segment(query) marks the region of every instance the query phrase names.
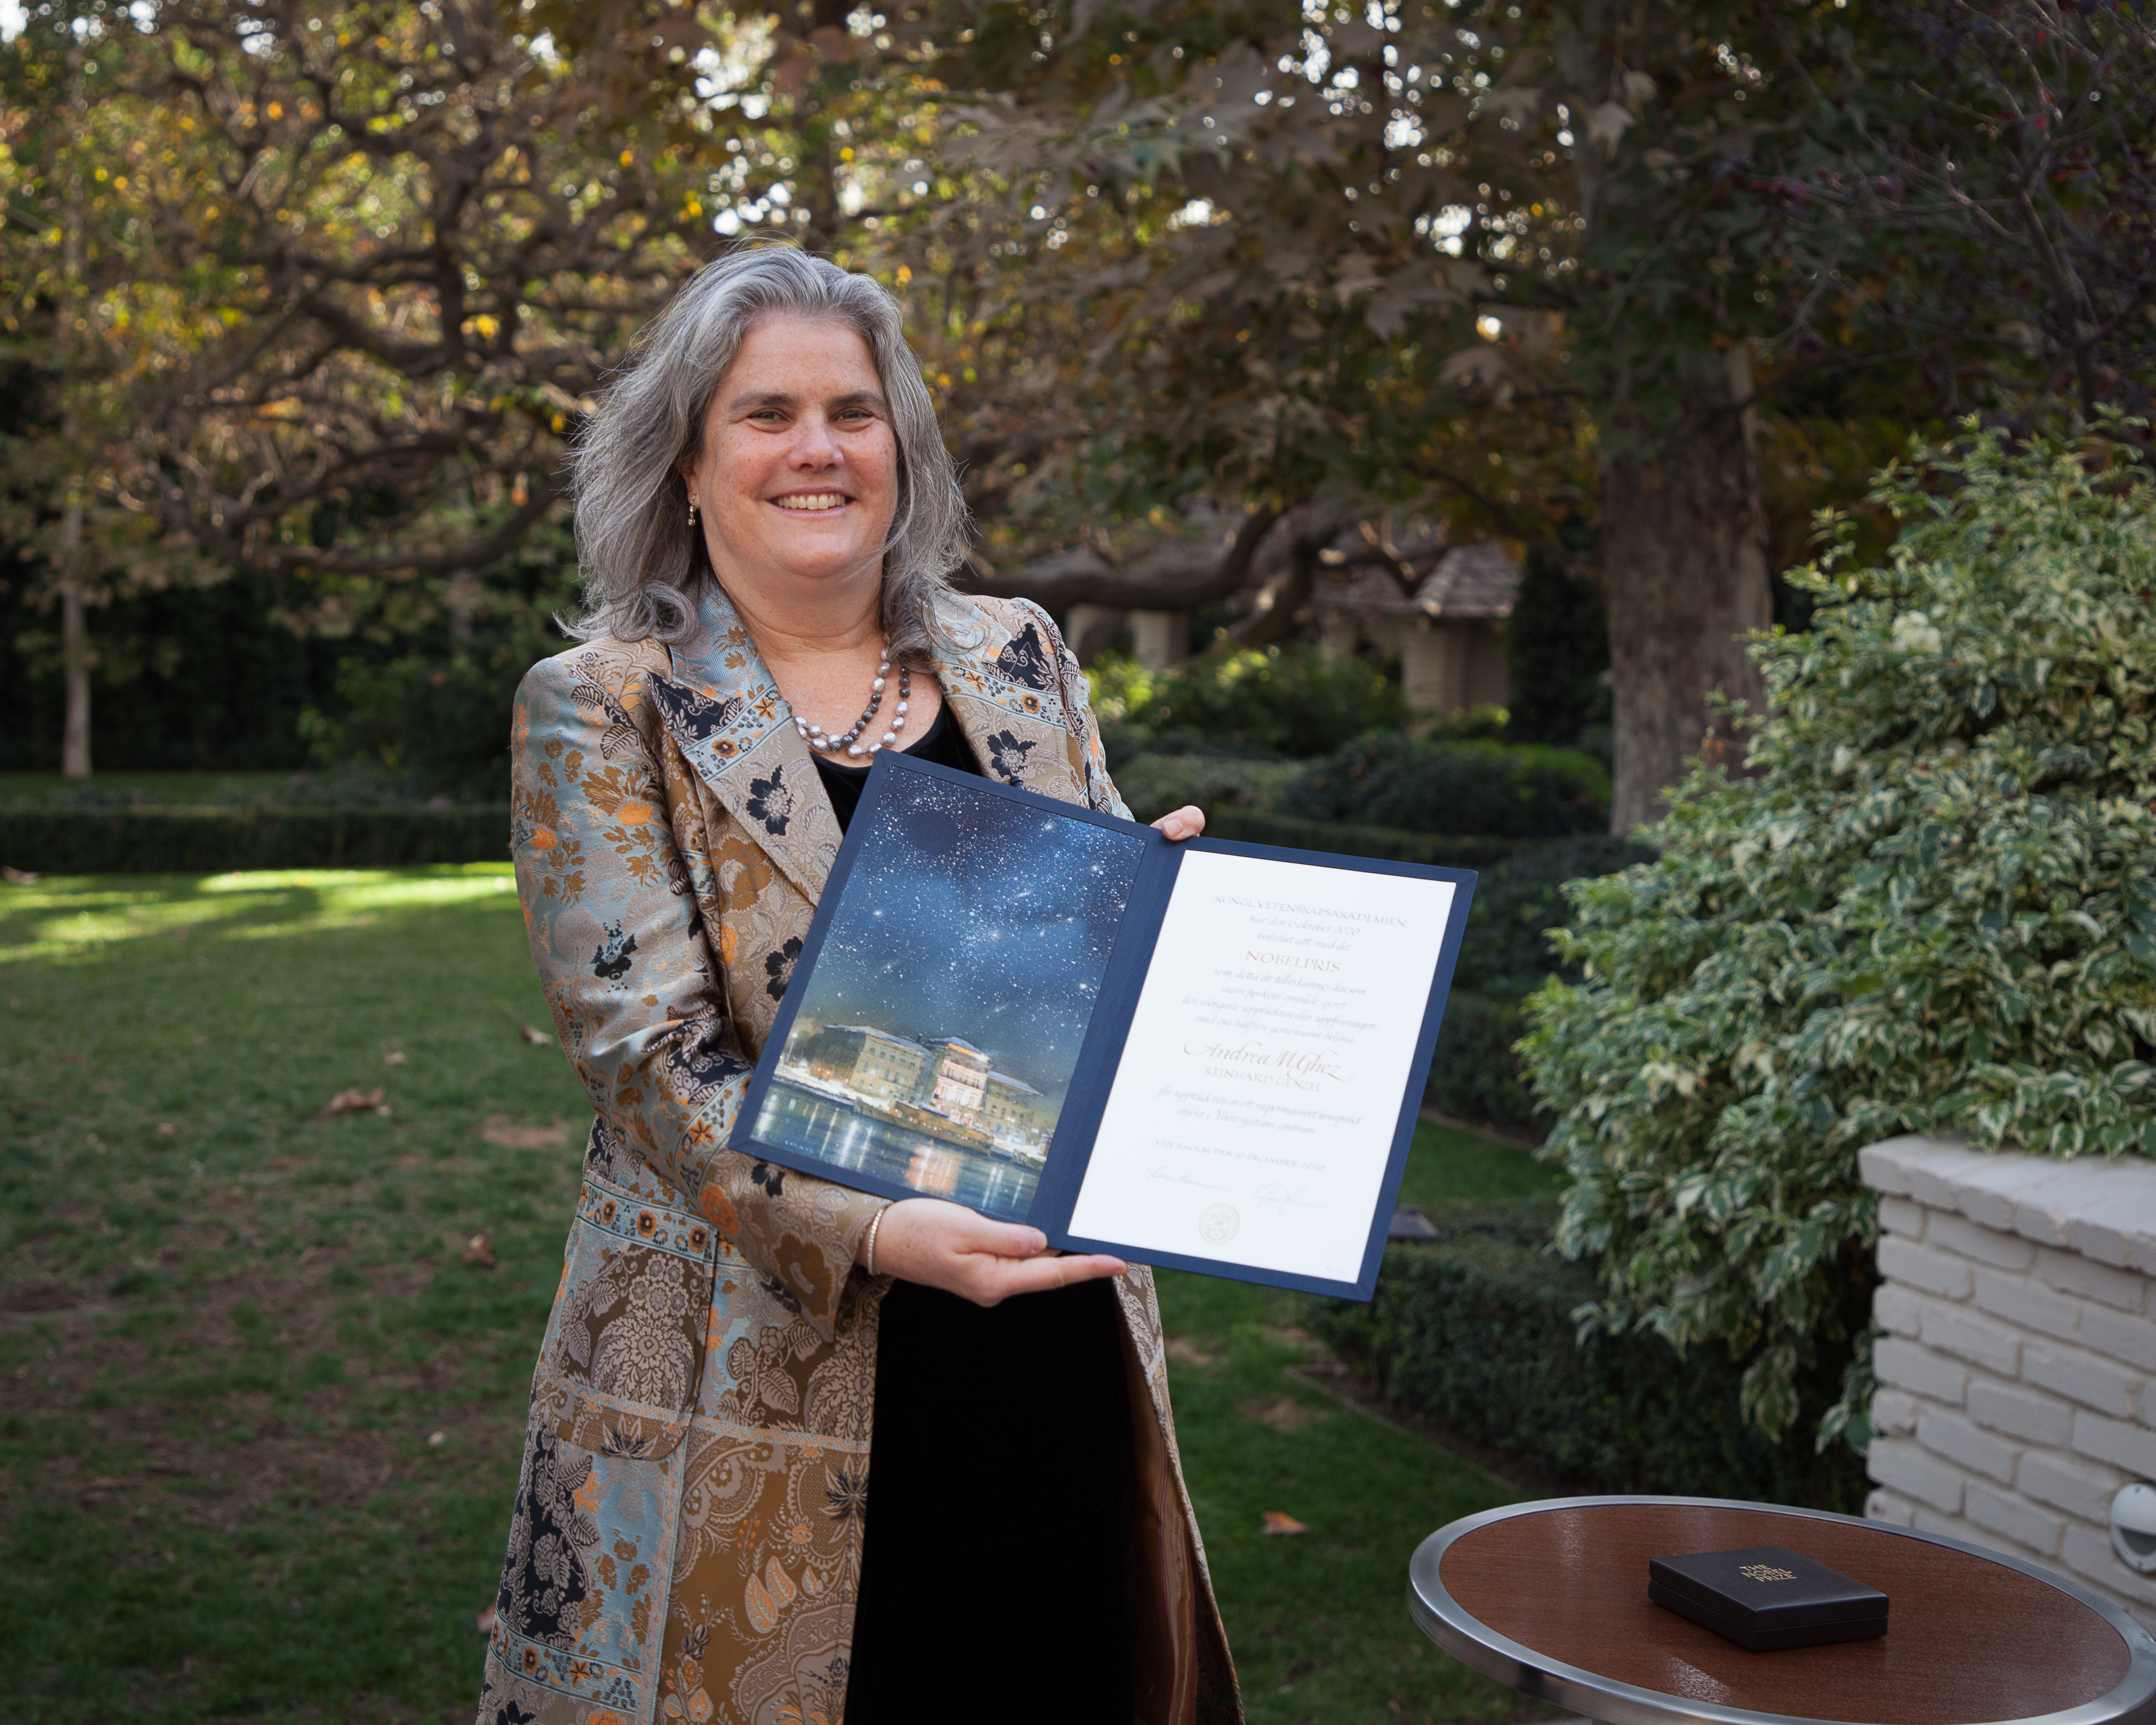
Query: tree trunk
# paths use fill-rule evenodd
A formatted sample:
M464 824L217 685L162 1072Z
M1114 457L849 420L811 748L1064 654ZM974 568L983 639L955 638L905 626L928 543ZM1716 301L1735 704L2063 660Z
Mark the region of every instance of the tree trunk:
M79 471L69 475L59 540L64 706L61 770L66 779L87 779L91 776L90 655L85 608L81 584L85 511ZM63 208L62 292L59 310L59 355L64 368L74 358L83 259L83 190L77 165L87 105L83 81L84 46L80 38L69 49L69 110L76 131L69 141ZM80 458L71 391L63 376L62 442L70 464ZM50 147L57 147L58 128Z
M1610 829L1620 837L1661 817L1663 792L1682 778L1689 759L1701 752L1738 765L1744 747L1709 705L1716 691L1744 701L1754 716L1763 709L1763 682L1745 649L1747 632L1768 627L1773 615L1748 352L1741 344L1686 378L1687 406L1681 423L1651 449L1616 447L1603 463L1599 552L1614 681L1614 788Z
M60 589L63 666L65 703L61 762L62 776L70 779L88 779L92 774L90 735L90 658L85 602L78 578L82 533L82 505L79 495L70 495L62 522L59 547L67 568Z

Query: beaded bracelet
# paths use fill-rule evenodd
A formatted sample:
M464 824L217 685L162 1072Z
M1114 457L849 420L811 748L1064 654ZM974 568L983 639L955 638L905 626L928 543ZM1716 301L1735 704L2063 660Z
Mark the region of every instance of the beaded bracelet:
M875 1266L875 1244L881 1221L887 1212L887 1209L879 1210L872 1220L867 1233L864 1254L864 1267L866 1274L873 1277L876 1273Z

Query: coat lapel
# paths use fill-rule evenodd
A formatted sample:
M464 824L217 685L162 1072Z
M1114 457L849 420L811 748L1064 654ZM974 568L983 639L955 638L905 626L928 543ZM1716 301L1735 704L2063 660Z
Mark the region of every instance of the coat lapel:
M790 711L723 591L713 586L700 604L697 634L671 649L671 672L650 685L664 730L706 785L812 904L819 902L842 836L810 752L795 729ZM971 599L953 593L939 604L935 621L933 669L957 723L988 778L1065 801L1084 802L1084 787L1070 763L1060 671L1053 647L1029 608L1019 608L1007 622Z
M987 777L1064 801L1084 802L1084 785L1071 768L1067 747L1068 728L1055 652L1029 608L1014 607L1011 621L999 621L972 599L953 594L937 612L938 675L946 698Z
M651 685L663 729L710 790L812 905L818 902L836 855L840 837L836 815L783 698L722 591L713 585L700 605L697 634L671 649L672 674Z

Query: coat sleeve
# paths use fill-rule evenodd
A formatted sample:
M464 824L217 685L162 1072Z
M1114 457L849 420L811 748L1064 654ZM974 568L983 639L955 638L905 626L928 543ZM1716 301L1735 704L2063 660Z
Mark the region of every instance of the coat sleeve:
M1091 704L1090 684L1075 655L1046 610L1030 601L1019 600L1017 606L1036 619L1058 666L1074 759L1073 765L1085 787L1087 803L1096 812L1110 814L1125 819L1134 818L1111 782L1097 721Z
M512 729L512 855L532 952L565 1050L601 1119L665 1183L686 1197L761 1274L786 1291L813 1325L829 1335L860 1235L886 1201L754 1160L727 1147L752 1069L735 1032L722 982L670 819L660 766L637 721L641 691L593 655L570 654L535 665L520 685Z

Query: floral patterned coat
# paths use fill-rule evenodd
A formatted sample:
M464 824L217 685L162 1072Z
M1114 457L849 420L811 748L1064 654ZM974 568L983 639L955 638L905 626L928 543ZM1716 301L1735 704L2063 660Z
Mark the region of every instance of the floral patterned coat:
M860 1567L880 1302L890 1283L854 1267L856 1245L885 1200L749 1158L727 1147L748 1076L768 1032L840 841L836 818L784 701L729 603L714 591L685 644L598 641L539 663L524 679L514 715L513 853L531 947L564 1047L597 1110L564 1268L536 1368L514 1521L486 1661L479 1725L840 1725ZM1240 1718L1235 1682L1178 1457L1152 1273L1137 1266L1116 1281L1134 1416L1141 1718L1161 1725L1208 1725ZM1118 814L1080 670L1045 613L1031 604L952 598L935 617L933 670L978 761L1002 781ZM971 1490L955 1456L951 1491Z

